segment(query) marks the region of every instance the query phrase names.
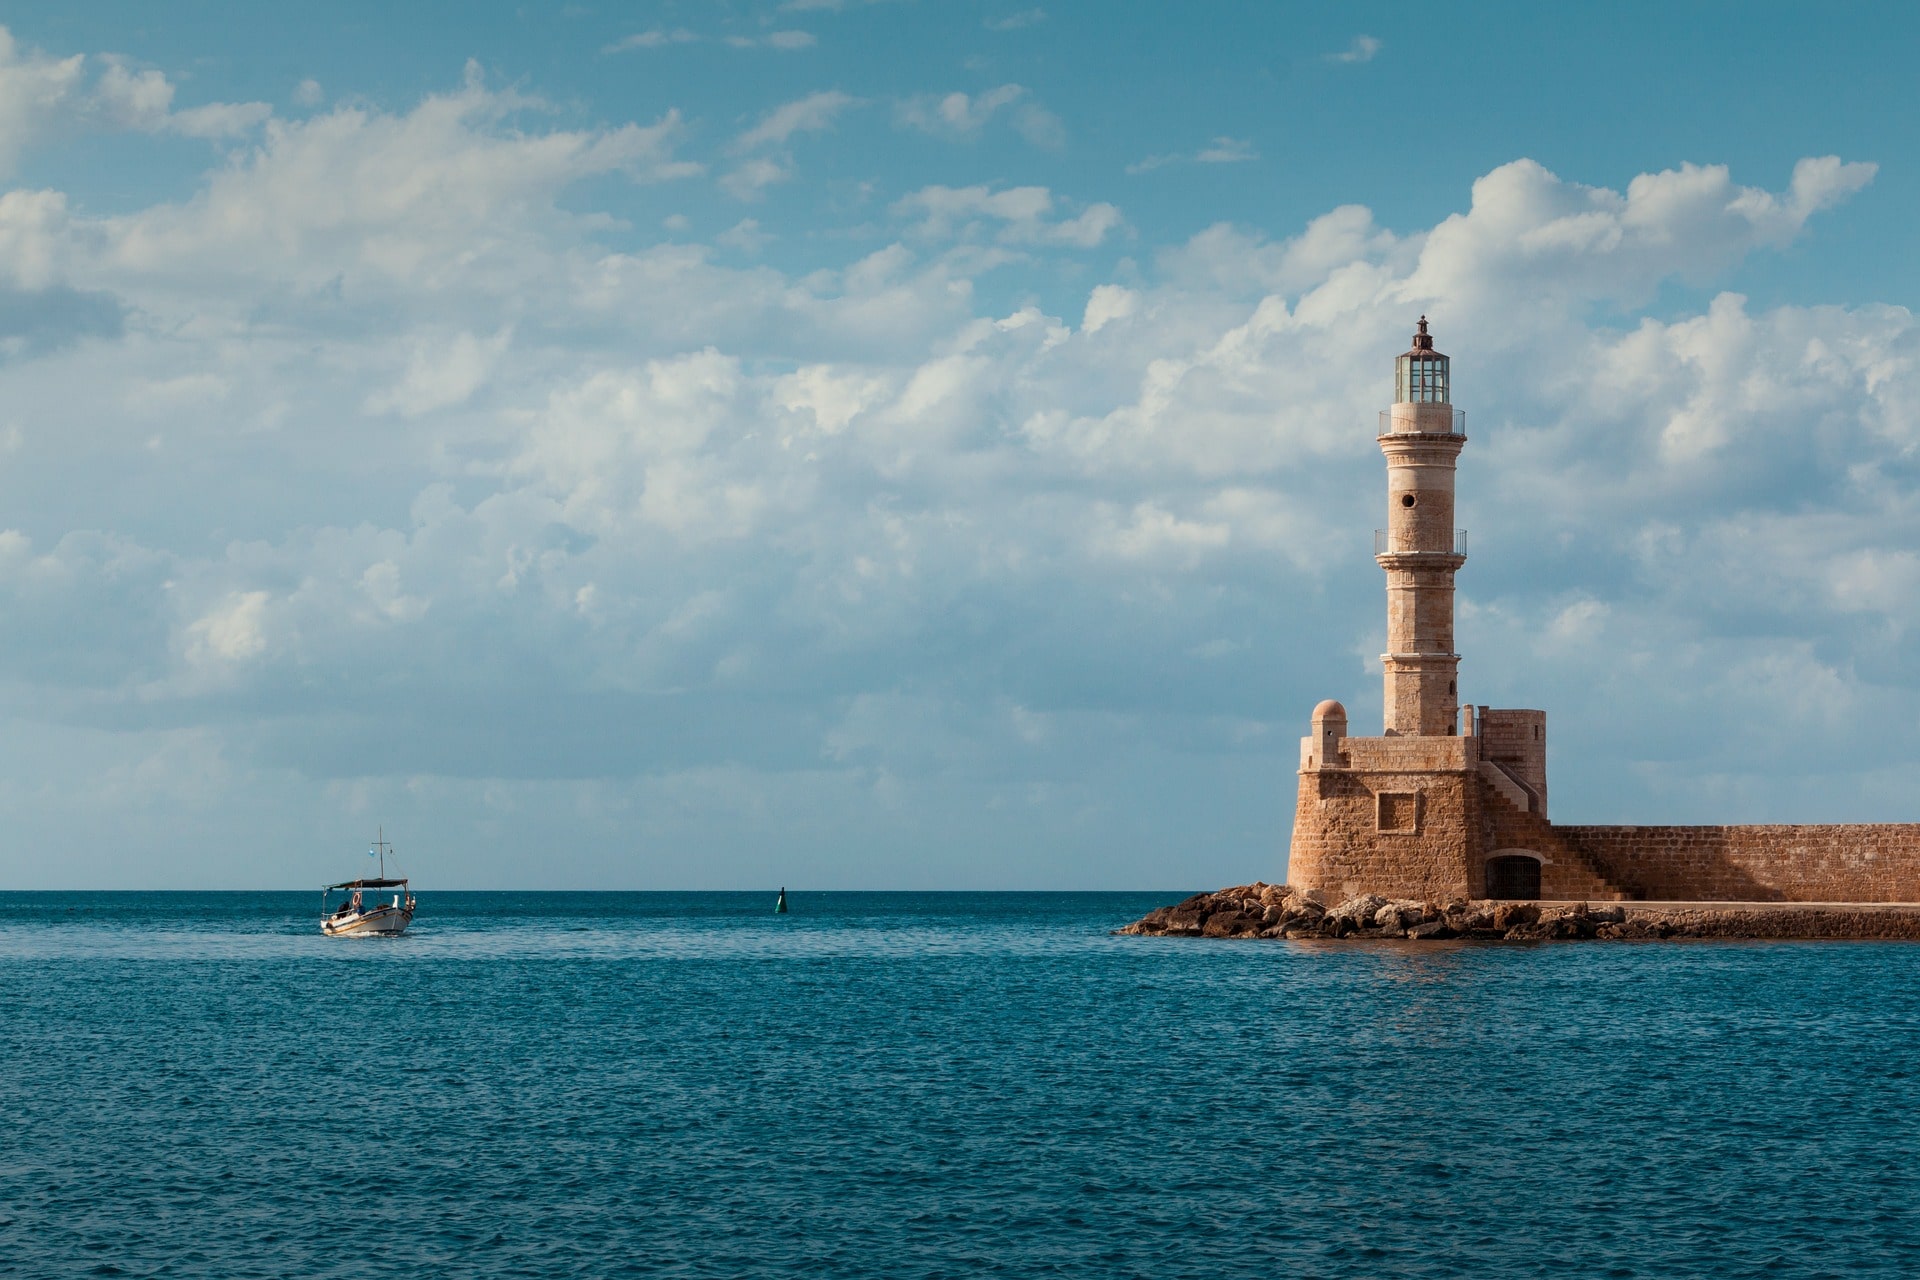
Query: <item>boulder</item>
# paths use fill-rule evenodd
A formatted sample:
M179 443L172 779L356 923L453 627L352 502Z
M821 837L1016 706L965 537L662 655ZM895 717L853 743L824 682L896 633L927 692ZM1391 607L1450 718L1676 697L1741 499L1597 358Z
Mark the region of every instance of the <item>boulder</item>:
M1449 938L1455 936L1453 931L1443 919L1433 919L1423 921L1406 929L1406 936L1411 939L1422 940L1433 940Z
M1392 931L1408 929L1423 923L1430 918L1425 903L1409 900L1394 900L1376 910L1374 921L1377 926Z
M1506 933L1518 926L1530 925L1540 920L1540 908L1533 903L1503 902L1494 908L1492 915L1492 927L1502 933Z
M1214 913L1208 917L1201 929L1202 937L1232 937L1257 935L1264 926L1259 917L1240 910L1229 910Z
M1387 905L1387 899L1379 895L1367 894L1348 899L1328 910L1327 915L1351 920L1356 926L1363 927L1373 925L1377 910Z
M1581 902L1570 907L1549 909L1541 913L1536 927L1544 931L1542 936L1553 938L1590 938L1594 936L1597 926L1586 904Z
M1484 904L1460 903L1448 905L1443 917L1449 926L1462 936L1492 932L1494 928L1494 911Z
M1328 914L1328 908L1323 904L1303 894L1290 891L1284 898L1282 906L1290 916L1305 919L1320 919Z
M1204 924L1208 917L1207 913L1183 909L1176 907L1169 912L1164 922L1164 931L1170 935L1181 936L1196 936L1201 933Z
M1162 907L1151 912L1146 916L1124 927L1117 932L1130 935L1148 935L1165 933L1168 918L1173 910L1169 907Z

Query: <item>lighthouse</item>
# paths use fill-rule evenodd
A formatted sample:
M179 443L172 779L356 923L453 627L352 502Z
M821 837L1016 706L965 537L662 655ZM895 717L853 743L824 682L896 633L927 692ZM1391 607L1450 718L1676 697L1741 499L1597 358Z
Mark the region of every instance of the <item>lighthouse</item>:
M1459 719L1458 663L1454 637L1454 579L1466 558L1464 532L1454 529L1456 460L1465 444L1464 415L1451 406L1450 360L1436 349L1423 315L1409 350L1395 360L1395 403L1380 414L1379 445L1387 459L1387 526L1375 534L1375 558L1385 572L1387 587L1387 652L1383 654L1385 736L1446 736L1456 733Z
M1466 560L1465 534L1454 527L1456 463L1465 445L1464 415L1452 406L1449 358L1437 350L1423 315L1409 349L1394 359L1394 402L1378 415L1377 441L1387 462L1387 520L1375 533L1374 557L1386 575L1387 607L1383 731L1379 737L1349 736L1349 716L1340 701L1325 699L1313 709L1310 735L1301 742L1299 784L1287 878L1293 887L1325 902L1367 893L1442 901L1457 897L1614 896L1616 892L1588 859L1556 838L1547 816L1545 713L1460 704L1454 621L1455 576Z

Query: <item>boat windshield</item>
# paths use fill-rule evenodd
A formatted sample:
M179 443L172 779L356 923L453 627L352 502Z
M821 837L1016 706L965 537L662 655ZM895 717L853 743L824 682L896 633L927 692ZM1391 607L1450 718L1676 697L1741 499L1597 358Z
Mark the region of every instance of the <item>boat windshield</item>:
M365 879L326 886L322 892L322 916L344 916L359 912L371 912L385 907L398 908L411 905L411 894L405 879ZM341 895L335 904L335 894Z

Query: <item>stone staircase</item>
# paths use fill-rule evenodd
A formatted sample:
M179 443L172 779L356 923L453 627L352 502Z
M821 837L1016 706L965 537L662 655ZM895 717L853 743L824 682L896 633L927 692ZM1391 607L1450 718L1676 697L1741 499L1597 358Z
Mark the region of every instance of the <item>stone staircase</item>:
M1562 840L1539 811L1531 791L1494 763L1482 761L1479 770L1491 802L1486 807L1492 828L1488 852L1511 848L1531 851L1542 856L1541 897L1548 900L1627 901L1641 896L1611 881L1589 857Z
M1521 813L1538 813L1541 807L1534 792L1505 768L1493 761L1481 760L1478 764L1478 773L1500 796Z

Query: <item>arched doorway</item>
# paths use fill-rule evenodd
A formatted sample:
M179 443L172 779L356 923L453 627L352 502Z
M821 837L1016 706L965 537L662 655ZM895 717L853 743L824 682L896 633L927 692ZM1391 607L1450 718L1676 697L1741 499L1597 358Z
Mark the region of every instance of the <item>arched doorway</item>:
M1541 862L1537 856L1521 853L1503 853L1490 857L1485 866L1486 893L1489 899L1537 900L1540 896L1541 876Z

